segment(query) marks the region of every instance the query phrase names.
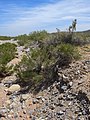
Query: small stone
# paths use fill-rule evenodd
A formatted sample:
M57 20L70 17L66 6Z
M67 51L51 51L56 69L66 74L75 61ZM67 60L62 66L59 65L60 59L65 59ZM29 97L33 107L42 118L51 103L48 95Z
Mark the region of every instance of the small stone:
M57 115L63 115L64 113L64 112L60 110L61 111L57 112Z
M10 76L8 76L3 79L3 83L8 84L13 84L11 83L17 80L17 77L14 75Z
M64 85L60 88L64 91L67 90L67 86L65 85Z
M77 75L80 74L80 70L78 70L74 73Z
M5 100L6 105L10 105L11 103L10 99L9 101L8 99L6 102Z
M66 79L67 81L68 77L64 75L62 76L65 81Z
M61 82L58 82L57 81L56 86L61 84L59 83Z
M10 87L12 85L12 81L8 81L4 83L5 88L6 87Z
M0 108L0 117L5 117L6 112L7 114L7 109L5 108Z
M39 103L39 100L35 99L33 100L33 104Z
M89 68L86 66L84 66L83 69L87 70Z
M58 75L60 78L62 74L60 73L58 73Z
M11 109L10 114L14 114L14 111L12 110Z
M36 99L40 100L41 99L43 103L45 100L42 96L38 96Z
M8 115L9 118L12 118L12 115Z
M85 120L85 118L81 118L81 120Z
M90 60L86 60L85 63L88 64L90 63Z
M18 103L12 102L11 106L16 107L18 105L16 104Z
M45 99L44 98L40 99L43 101L41 102L45 102Z
M14 118L16 119L18 117L18 113L15 113Z
M22 105L22 109L25 109L26 107L24 103Z
M43 113L46 113L47 111L46 107L43 111Z
M12 101L16 103L17 101L18 103L20 99L16 96L14 96Z
M37 99L42 99L42 96L38 96L38 97L35 98Z
M63 94L61 94L58 96L58 100L62 100L63 98Z
M80 74L80 70L78 70L77 73Z
M48 102L46 102L45 105L48 106Z
M53 110L55 109L55 105L53 105L55 104L51 105L48 107L52 110Z
M50 92L50 87L48 87L48 92Z
M12 85L12 86L8 88L8 92L14 93L13 92L21 90L20 89L20 85L16 84Z
M26 110L25 111L24 109L23 114L26 114Z
M73 83L74 82L69 82L69 86L72 87Z
M72 104L71 100L68 105L71 106Z
M28 94L23 94L21 97L22 100L26 100L31 96Z
M78 85L82 84L84 81L83 79L82 79L78 81Z
M41 117L36 120L46 120Z
M32 120L36 120L36 117L33 116Z

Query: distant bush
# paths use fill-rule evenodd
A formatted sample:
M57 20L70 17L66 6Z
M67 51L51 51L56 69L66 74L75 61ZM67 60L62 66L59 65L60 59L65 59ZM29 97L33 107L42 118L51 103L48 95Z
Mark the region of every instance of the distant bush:
M18 43L19 45L28 47L29 46L36 42L41 43L39 44L44 43L46 43L46 45L54 45L54 46L58 44L64 43L68 43L74 45L82 45L90 43L90 35L82 32L78 33L80 32L62 32L50 33L52 34L48 33L46 33L48 32L44 30L42 31L35 31L33 32L28 35L24 34L24 35L17 36L16 39L18 39Z
M41 41L45 39L46 39L46 38L48 35L47 31L43 30L44 31L35 31L29 34L29 38L33 41Z
M89 44L90 42L89 38L88 40L85 34L81 33L73 33L71 39L67 42L73 45L81 46L87 44Z
M61 33L57 33L53 35L57 37L53 38L56 39L54 41L57 43L68 43L74 45L81 45L79 46L83 45L88 44L90 43L90 35L86 33L82 32L78 33L80 32L59 32ZM56 41L57 41L58 42L56 42Z
M18 44L21 46L23 46L28 43L29 39L28 35L24 34L25 35L20 35L15 38L18 40Z
M0 36L0 40L9 40L13 38L9 36Z
M7 68L6 67L7 63L12 60L15 56L16 49L16 45L14 44L9 43L5 43L5 44L0 45L0 73L1 75L5 73L6 73Z
M29 44L31 44L31 42L42 41L47 38L48 34L47 31L43 30L44 31L35 31L29 34L30 35L23 34L25 35L21 35L16 37L18 40L19 45L23 46Z

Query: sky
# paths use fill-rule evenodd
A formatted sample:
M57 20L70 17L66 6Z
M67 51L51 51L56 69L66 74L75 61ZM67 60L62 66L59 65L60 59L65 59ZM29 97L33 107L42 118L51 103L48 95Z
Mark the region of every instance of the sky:
M33 31L42 30L46 30L49 32L55 32L56 30L56 28L58 28L62 31L66 31L71 24L74 19L77 19L77 31L82 31L90 29L90 0L0 0L0 35L14 36L22 34L28 34L32 32Z

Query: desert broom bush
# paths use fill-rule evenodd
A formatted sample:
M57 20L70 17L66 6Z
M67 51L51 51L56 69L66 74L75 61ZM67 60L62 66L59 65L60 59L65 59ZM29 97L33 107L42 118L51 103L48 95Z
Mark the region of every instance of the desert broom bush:
M21 46L26 46L24 45L28 44L29 40L28 35L24 34L25 35L20 35L15 38L18 40L18 44Z
M76 49L77 48L69 44L60 44L56 46L51 45L49 46L44 46L40 48L39 47L34 49L32 49L30 50L30 54L27 55L23 57L22 61L20 62L18 66L16 66L16 69L17 75L21 82L25 82L30 83L34 85L37 85L41 83L41 82L46 80L46 81L50 82L56 79L57 77L57 70L56 66L62 67L67 65L73 61L71 60L77 59L79 55Z
M29 34L29 38L34 41L41 41L45 39L48 35L47 31L43 30L41 31L35 31Z
M74 59L78 59L79 58L79 54L77 49L74 45L68 44L62 44L57 46L57 51L61 53L61 54L66 56L67 57L71 58L71 60Z
M26 34L17 36L16 39L18 39L18 44L21 46L25 46L29 45L33 42L42 41L47 38L49 34L48 35L47 31L43 30L41 31L35 31L31 33L28 35Z
M16 51L16 45L14 44L9 43L5 43L5 44L0 45L0 74L3 75L1 74L6 73L7 70L9 70L6 66L8 62L9 62L15 57Z

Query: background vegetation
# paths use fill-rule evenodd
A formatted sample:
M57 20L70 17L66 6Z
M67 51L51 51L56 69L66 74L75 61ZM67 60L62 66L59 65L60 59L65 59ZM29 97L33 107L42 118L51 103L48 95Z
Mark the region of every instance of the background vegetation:
M90 36L89 32L64 32L50 33L46 33L48 32L44 30L42 31L35 31L27 35L26 34L14 37L15 40L19 40L18 41L19 46L25 46L25 47L30 49L30 51L26 52L26 53L25 57L24 55L20 63L15 67L15 71L19 80L21 83L30 84L32 87L42 83L43 82L48 84L58 79L58 68L60 68L67 67L73 60L77 60L80 56L78 51L77 48L78 45L82 45L90 43ZM8 43L6 44L0 45L0 74L6 74L6 65L9 61L15 57L16 47L16 45Z
M45 39L46 39L46 38L48 35L47 31L43 30L44 31L35 31L31 33L28 35L26 34L15 37L15 39L18 39L18 44L22 46L25 46L32 43L34 41L41 41Z
M0 40L10 40L14 37L7 36L0 36Z

